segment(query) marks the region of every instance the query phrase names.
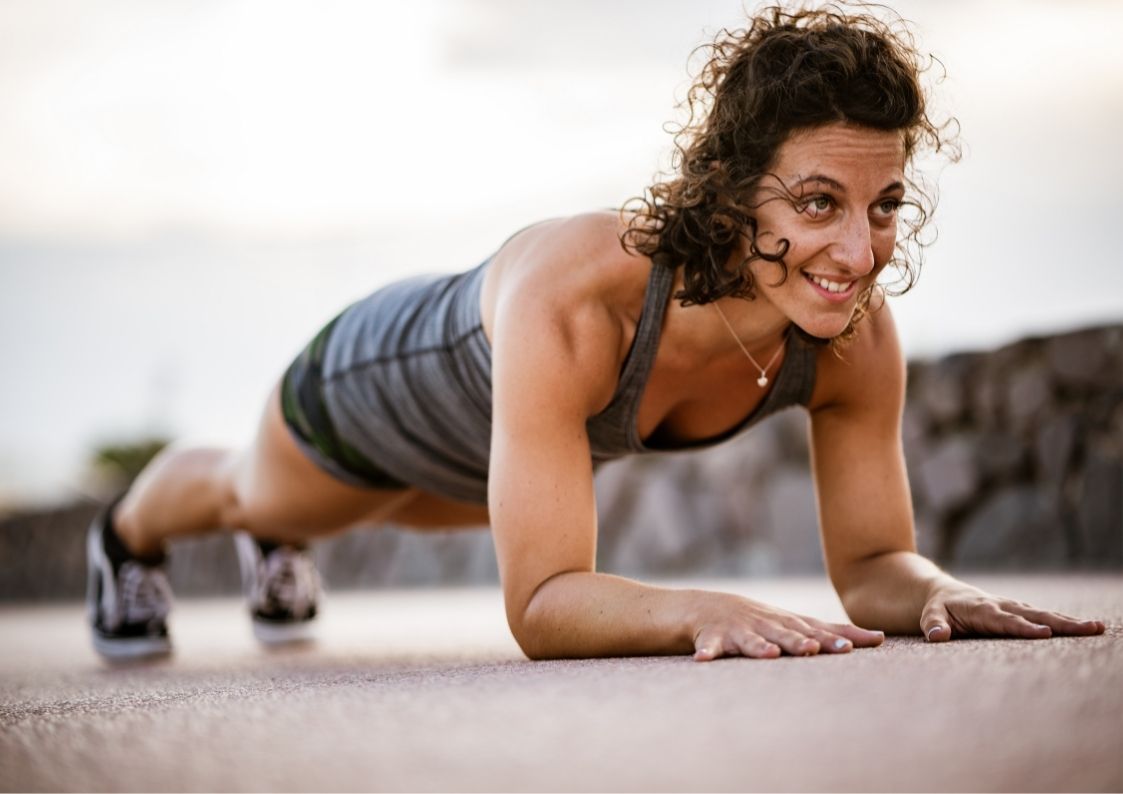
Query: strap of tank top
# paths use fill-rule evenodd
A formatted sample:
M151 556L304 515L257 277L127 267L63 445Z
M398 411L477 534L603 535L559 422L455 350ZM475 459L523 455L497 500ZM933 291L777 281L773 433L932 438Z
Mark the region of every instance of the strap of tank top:
M649 278L644 303L633 342L623 367L616 391L609 405L594 418L590 430L594 444L618 450L641 451L647 449L637 434L636 413L652 367L660 339L666 306L673 288L675 269L654 261ZM795 334L788 341L786 352L774 385L753 415L730 435L744 431L766 416L791 405L809 403L815 383L817 348Z
M653 261L642 308L633 342L623 366L613 404L621 402L630 403L637 399L645 386L659 343L667 301L673 287L675 270L657 261Z
M816 382L818 347L804 339L799 333L793 333L794 338L793 343L788 346L788 356L792 357L790 372L790 390L785 397L784 405L797 404L807 406L811 400Z
M772 389L756 412L750 425L777 411L796 404L807 405L811 398L815 383L817 350L813 345L802 338L793 327L785 346L785 354Z

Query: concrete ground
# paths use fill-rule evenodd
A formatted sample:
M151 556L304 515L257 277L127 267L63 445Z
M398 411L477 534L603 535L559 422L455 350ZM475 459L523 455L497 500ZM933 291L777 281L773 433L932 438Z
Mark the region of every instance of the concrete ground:
M181 601L172 622L177 654L166 662L110 669L90 651L80 606L0 609L0 790L543 790L1120 791L1123 787L1123 577L970 577L993 591L1110 623L1106 636L1042 641L975 640L930 646L918 638L890 638L883 647L840 656L696 663L684 657L528 663L508 635L498 591L476 590L334 594L327 603L319 643L275 653L256 647L237 601ZM842 618L838 602L823 580L707 583L820 617Z

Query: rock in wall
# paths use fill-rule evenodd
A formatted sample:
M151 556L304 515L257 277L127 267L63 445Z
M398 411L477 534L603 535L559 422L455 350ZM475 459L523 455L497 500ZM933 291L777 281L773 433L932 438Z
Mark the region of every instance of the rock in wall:
M990 354L968 354L912 364L905 420L905 446L920 532L938 558L956 566L996 569L1069 567L1119 569L1123 564L1123 325L1017 342Z

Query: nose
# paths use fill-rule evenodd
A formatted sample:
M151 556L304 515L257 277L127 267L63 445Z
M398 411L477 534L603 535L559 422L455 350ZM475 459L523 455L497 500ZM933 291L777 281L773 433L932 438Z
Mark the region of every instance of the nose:
M875 265L870 226L868 218L863 214L852 214L846 224L840 228L840 236L832 245L830 251L832 260L857 277L865 276L872 271Z

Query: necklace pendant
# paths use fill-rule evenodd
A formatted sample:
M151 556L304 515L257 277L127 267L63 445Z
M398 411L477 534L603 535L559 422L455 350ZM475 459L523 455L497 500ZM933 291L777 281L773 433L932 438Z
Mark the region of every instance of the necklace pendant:
M769 383L768 379L766 375L762 375L757 379L757 383L761 388L765 387Z

